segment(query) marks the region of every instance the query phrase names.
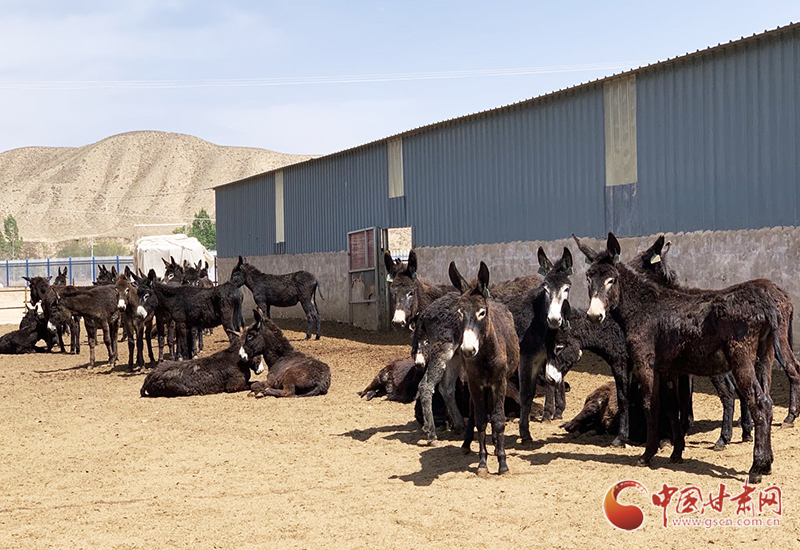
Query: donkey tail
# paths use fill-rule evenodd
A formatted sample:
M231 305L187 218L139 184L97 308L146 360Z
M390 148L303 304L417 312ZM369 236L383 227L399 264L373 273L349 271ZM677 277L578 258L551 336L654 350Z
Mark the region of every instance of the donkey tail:
M325 299L322 292L321 286L317 280L315 290L317 292L319 292L320 298L322 298L324 301Z

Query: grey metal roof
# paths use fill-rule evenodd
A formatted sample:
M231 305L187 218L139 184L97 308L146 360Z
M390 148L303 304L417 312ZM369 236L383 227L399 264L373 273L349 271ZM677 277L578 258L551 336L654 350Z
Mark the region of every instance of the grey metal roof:
M396 138L402 138L459 123L513 110L519 107L541 102L592 86L598 85L610 80L644 72L658 68L686 62L699 57L710 55L732 48L736 48L751 42L774 37L800 28L800 23L789 22L789 24L724 43L722 43L682 55L655 62L629 70L585 82L538 96L502 106L444 120L424 126L414 128L360 145L285 166L213 187L216 189L240 183L282 170L317 162L323 159L329 159Z

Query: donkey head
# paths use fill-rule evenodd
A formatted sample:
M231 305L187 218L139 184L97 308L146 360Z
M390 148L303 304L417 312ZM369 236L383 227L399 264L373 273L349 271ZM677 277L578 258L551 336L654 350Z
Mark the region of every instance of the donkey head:
M456 312L461 325L461 340L460 351L466 357L474 357L478 354L482 338L490 324L489 307L488 301L490 297L488 288L489 282L489 270L485 263L481 261L478 273L477 283L462 294L456 303Z
M671 241L666 241L663 232L657 238L653 245L638 255L630 264L636 271L643 274L650 280L658 284L669 286L673 286L677 284L677 276L674 270L668 267L667 254L671 246Z
M105 267L106 266L102 264L98 266L99 270L96 281L92 284L97 285L107 285L114 284L117 278L117 274L116 267L113 265L110 271Z
M133 312L139 307L139 301L137 291L124 274L119 274L115 283L115 287L119 310L124 311L130 308ZM129 272L127 266L125 271Z
M198 273L200 279L208 277L208 273L209 265L207 261L206 262L202 261L199 261L197 265ZM204 263L204 266L201 266L202 263Z
M569 301L565 300L562 306L562 318L565 322L558 328L547 330L545 336L546 365L545 370L545 379L549 384L557 385L582 356L581 343L571 326L568 320L570 316L570 308Z
M570 276L573 272L573 261L571 253L568 248L564 247L561 257L554 265L548 258L543 248L539 247L537 256L540 265L539 273L545 276L542 284L547 302L547 324L550 329L555 329L562 325L562 305L568 299L571 286Z
M419 313L417 290L417 257L415 251L411 250L409 254L408 262L404 267L401 262L395 261L393 262L389 253L385 253L384 258L388 273L387 280L390 284L389 289L394 306L394 312L392 322L395 326L401 327L405 325Z
M246 266L250 265L245 263L245 259L240 255L238 262L233 268L230 276L229 281L238 288L242 287L246 282ZM206 271L206 277L207 275L207 269Z
M184 273L183 269L175 260L171 255L168 263L163 257L162 260L165 266L164 282L174 284L176 283L181 284L184 277Z
M293 348L280 329L258 309L253 310L255 320L254 324L246 328L242 336L239 354L242 360L249 361L262 354L269 367L273 364L275 358L281 357L292 352ZM257 367L256 374L263 372L263 363L259 362Z
M57 276L54 278L53 283L54 285L65 286L67 283L67 268L65 267L62 274L61 268L57 268Z
M587 271L587 279L590 304L587 314L589 320L599 323L603 322L608 312L614 309L619 303L620 298L619 275L618 267L621 249L618 241L613 233L609 233L606 245L606 251L599 253L592 262Z
M47 328L52 333L57 333L57 327L71 320L71 311L65 307L57 291L53 288L49 288L42 298L44 316L47 321Z
M159 304L158 294L154 291L156 280L156 275L154 270L150 268L147 278L142 278L136 291L138 302L136 309L137 316L144 319L153 313Z
M31 294L30 299L32 305L34 306L42 300L45 294L50 287L49 280L50 282L51 277L42 277L38 276L32 277L27 277L23 276L22 278L28 282L30 286L30 290Z

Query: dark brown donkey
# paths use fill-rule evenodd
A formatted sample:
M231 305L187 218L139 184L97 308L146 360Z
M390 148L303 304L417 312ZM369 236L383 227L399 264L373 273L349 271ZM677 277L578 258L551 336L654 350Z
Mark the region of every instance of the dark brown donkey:
M590 306L586 316L599 323L610 313L624 330L634 373L641 386L647 426L647 445L639 463L648 465L658 449L658 415L661 393L670 402L677 404L678 373L710 376L732 371L738 392L745 396L754 421L755 435L753 462L749 472L749 482L754 484L771 471L773 456L771 445L772 402L769 395L773 354L785 366L779 340L779 312L767 291L757 284L734 285L722 290L690 294L656 284L619 261L621 247L613 234L609 233L605 251L596 256L587 271ZM673 440L672 461L681 462L685 443L676 407L668 407Z
M469 452L474 428L478 429L479 455L478 474L482 476L488 475L486 436L486 424L491 422L496 455L499 462L499 474L508 473L505 446L505 416L504 405L508 375L519 365L519 344L512 315L504 305L489 299L489 270L485 263L481 262L476 285L469 291L461 295L456 303L456 311L461 323L461 337L460 352L463 357L470 395L470 414L462 448L465 452Z
M256 305L270 318L270 306L283 307L290 307L300 303L305 313L308 323L306 339L310 339L315 324L316 326L316 339L320 339L321 317L316 302L316 293L319 289L320 296L324 299L316 277L307 271L299 271L282 275L275 275L263 273L253 266L245 262L243 258L239 255L239 261L232 271L231 280L241 280L246 287L252 292Z
M740 285L752 285L767 292L780 312L778 333L781 352L786 361L785 372L789 380L789 404L787 417L783 421L783 427L791 427L800 412L800 367L793 351L792 323L793 319L793 304L788 293L770 281L763 279L758 279L753 281L746 281ZM685 292L694 294L708 292L708 289L702 289L680 285L677 281L676 273L668 265L667 254L671 246L662 233L656 240L652 246L637 256L629 265L633 264L634 269L646 275L651 281ZM716 388L719 385L712 379Z
M408 326L412 330L419 315L436 300L450 292L456 292L455 286L447 285L435 285L422 281L417 274L418 263L416 252L412 249L409 254L408 261L405 265L398 260L393 260L391 255L387 250L384 254L384 260L387 271L387 279L393 305L393 313L392 324L398 327Z
M126 266L126 274L118 275L115 285L116 294L121 317L121 323L127 338L129 353L129 359L128 366L131 371L134 367L134 348L136 348L136 367L144 367L144 353L143 355L145 325L149 324L146 342L150 361L155 363L152 347L151 337L152 329L152 316L143 318L137 313L140 305L136 287L132 285L128 278L131 273Z
M80 315L84 320L90 351L90 366L95 367L95 348L97 340L97 329L103 329L103 339L108 351L108 361L113 369L117 359L117 335L119 323L119 312L117 308L116 290L113 285L100 285L89 287L81 287L69 286L52 288L48 286L38 289L43 296L43 306L45 317L49 323L49 328L55 332L55 323L68 320L72 315Z
M239 351L240 357L246 361L261 354L269 370L266 382L254 382L251 386L251 392L256 397L270 396L275 397L309 397L327 394L331 380L330 369L327 364L294 349L282 332L270 319L263 316L258 308L254 312L255 323L243 332L243 343Z

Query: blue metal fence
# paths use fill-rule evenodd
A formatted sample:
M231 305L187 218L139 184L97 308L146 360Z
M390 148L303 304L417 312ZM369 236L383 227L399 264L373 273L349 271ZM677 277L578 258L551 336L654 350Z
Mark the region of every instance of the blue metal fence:
M23 277L41 276L46 277L50 276L55 277L60 269L67 268L67 279L70 284L83 285L90 285L96 278L99 265L103 265L110 270L112 266L116 268L118 272L123 271L127 265L133 270L133 256L106 256L102 257L52 258L43 259L2 260L2 284L7 287L26 286L27 284Z

